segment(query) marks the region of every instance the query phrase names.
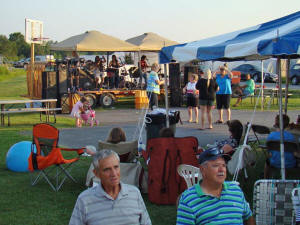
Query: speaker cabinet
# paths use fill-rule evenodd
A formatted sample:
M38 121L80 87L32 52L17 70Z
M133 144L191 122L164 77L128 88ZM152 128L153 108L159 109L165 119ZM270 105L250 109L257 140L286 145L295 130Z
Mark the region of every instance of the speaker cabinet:
M42 73L42 98L45 99L49 99L54 98L52 99L57 99L58 95L57 94L57 73L55 72L46 72L46 71Z
M58 94L61 95L68 92L68 84L67 73L66 69L61 69L57 71L57 78Z
M170 106L175 107L180 107L182 104L183 100L181 83L181 79L180 75L181 75L180 71L180 67L179 63L170 63L169 66L169 77L170 83L169 81L170 87Z

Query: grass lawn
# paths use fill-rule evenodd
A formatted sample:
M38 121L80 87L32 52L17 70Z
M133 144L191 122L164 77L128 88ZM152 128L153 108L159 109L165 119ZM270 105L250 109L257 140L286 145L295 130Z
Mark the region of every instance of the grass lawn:
M24 135L29 133L23 131L31 131L33 125L39 121L39 114L26 114L22 115L12 115L11 119L12 127L0 127L0 184L1 188L0 197L0 225L61 225L68 224L69 219L78 195L81 192L85 189L84 185L87 171L90 164L90 158L84 158L73 168L72 173L77 180L79 184L75 184L67 181L59 192L53 192L49 185L43 182L33 187L30 186L30 175L27 173L18 173L7 170L5 161L7 152L10 147L17 142L27 140L31 141L32 136ZM26 93L25 72L3 79L0 78L0 99L15 99ZM175 224L176 216L176 210L175 206L159 206L149 202L147 195L143 195L149 214L154 225L162 225ZM249 177L247 180L240 176L240 183L248 201L252 204L252 195L254 182L259 179L262 173L265 158L262 151L258 150L257 162L255 167L248 168L248 173ZM55 126L59 128L72 127L74 123L73 119L65 117L58 117L57 122ZM123 99L120 103L116 104L116 108L134 108L133 97L127 99ZM290 98L289 103L289 109L295 109L300 102L300 98ZM254 109L247 98L239 108L248 109Z

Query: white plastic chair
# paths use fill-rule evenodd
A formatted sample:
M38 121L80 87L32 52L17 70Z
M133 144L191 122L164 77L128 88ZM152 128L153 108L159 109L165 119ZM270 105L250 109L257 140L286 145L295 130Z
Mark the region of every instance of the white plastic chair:
M191 165L182 164L177 167L177 171L180 176L184 178L188 188L192 187L193 185L197 183L198 180L202 178L202 176L198 167L191 166Z

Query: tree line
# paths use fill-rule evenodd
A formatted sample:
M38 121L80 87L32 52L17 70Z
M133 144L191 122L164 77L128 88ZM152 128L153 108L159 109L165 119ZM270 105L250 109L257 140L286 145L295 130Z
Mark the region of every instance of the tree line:
M10 61L16 61L23 58L29 58L31 53L31 49L30 44L26 43L25 40L24 35L19 32L16 32L9 34L9 38L4 35L0 35L0 56L4 56L5 57ZM36 43L35 47L35 55L53 55L57 59L62 59L68 56L72 56L70 52L59 51L55 51L55 52L50 50L50 46L55 43L58 43L51 40L50 40L41 45ZM133 63L132 54L130 53L125 55L125 61L128 65ZM81 52L81 54L92 55L105 55L105 53L101 52Z
M10 60L18 60L22 58L26 58L30 57L31 52L31 48L29 44L25 42L24 35L19 32L17 32L9 34L9 38L4 35L0 35L0 54ZM53 54L55 58L63 58L68 54L65 52L50 52L50 47L54 42L50 40L41 45L36 43L35 48L35 55L46 55Z

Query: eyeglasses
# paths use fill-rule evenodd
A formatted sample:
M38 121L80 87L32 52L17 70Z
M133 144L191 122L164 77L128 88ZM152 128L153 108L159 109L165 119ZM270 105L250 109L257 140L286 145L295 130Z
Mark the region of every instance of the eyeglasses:
M224 69L220 69L220 71L224 71Z

